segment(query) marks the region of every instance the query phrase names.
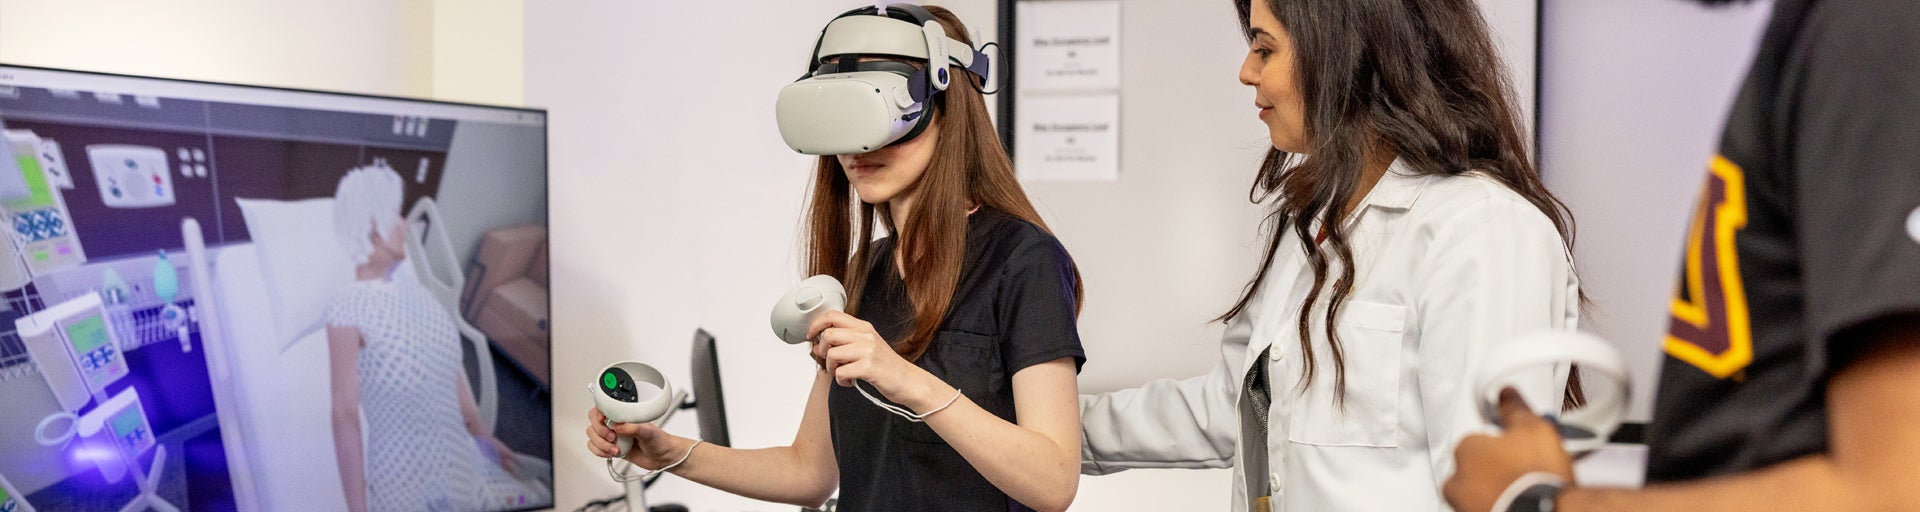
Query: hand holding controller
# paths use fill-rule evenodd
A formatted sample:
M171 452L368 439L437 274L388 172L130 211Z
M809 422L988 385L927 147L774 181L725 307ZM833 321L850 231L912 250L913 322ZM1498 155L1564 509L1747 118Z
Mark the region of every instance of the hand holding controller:
M844 311L846 304L846 295L844 287L837 279L827 275L816 275L804 280L791 289L776 302L771 314L771 326L776 335L789 344L809 343L807 336L816 318L828 311ZM873 385L865 381L854 381L851 385L876 406L913 422L922 422L926 417L950 406L962 396L958 389L946 403L925 412L917 413L904 407L885 402L867 390Z
M801 344L809 341L806 337L812 322L818 315L827 311L843 311L846 306L846 292L841 283L835 278L825 275L817 275L804 280L791 289L777 301L771 312L771 325L775 333L784 341L790 344Z
M1480 368L1476 386L1483 420L1498 427L1501 423L1499 407L1501 393L1516 376L1554 365L1573 365L1579 369L1587 402L1582 408L1561 412L1559 400L1532 405L1535 412L1552 421L1560 433L1564 450L1577 456L1600 448L1624 420L1630 391L1629 380L1623 360L1615 348L1596 336L1582 332L1557 330L1533 333L1519 336L1492 349Z
M652 422L664 417L673 405L674 392L670 382L655 368L638 362L622 362L607 366L589 388L595 405L606 417L609 428L614 423L631 423ZM645 382L661 388L658 394L643 401L639 398L637 382ZM624 458L628 453L633 443L632 437L618 437L619 457Z

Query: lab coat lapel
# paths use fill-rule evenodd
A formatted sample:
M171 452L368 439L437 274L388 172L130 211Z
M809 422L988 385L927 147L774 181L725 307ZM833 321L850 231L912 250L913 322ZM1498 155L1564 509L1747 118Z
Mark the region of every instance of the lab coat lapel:
M1291 350L1288 346L1273 346L1276 340L1284 338L1288 331L1284 330L1296 320L1298 308L1311 284L1312 270L1304 263L1305 255L1297 237L1287 234L1275 256L1276 260L1270 269L1267 282L1263 283L1254 304L1250 304L1250 308L1258 308L1258 314L1248 316L1259 319L1257 324L1253 325L1246 357L1241 363L1238 375L1242 381L1263 352L1271 347L1275 350Z
M1247 352L1235 377L1242 383L1255 364L1270 364L1274 356L1282 356L1292 349L1293 337L1286 336L1287 330L1297 321L1299 308L1312 285L1311 269L1303 264L1305 257L1296 237L1285 234L1267 277L1249 308L1254 313L1246 316L1257 320L1252 329ZM1269 415L1267 453L1245 453L1246 443L1239 443L1241 454L1233 475L1233 512L1245 512L1250 510L1246 470L1254 458L1266 462L1260 465L1276 475L1283 473L1284 460L1272 457L1277 451L1273 439L1285 439L1284 425L1277 415ZM1255 417L1251 400L1244 388L1239 394L1236 405L1242 420L1242 433L1246 432L1246 422ZM1279 373L1276 368L1269 367L1268 382L1269 390L1283 390L1289 387L1277 384L1291 381L1290 377ZM1279 392L1271 392L1273 410L1279 410L1283 403ZM1284 481L1271 481L1270 485L1276 496L1284 492Z

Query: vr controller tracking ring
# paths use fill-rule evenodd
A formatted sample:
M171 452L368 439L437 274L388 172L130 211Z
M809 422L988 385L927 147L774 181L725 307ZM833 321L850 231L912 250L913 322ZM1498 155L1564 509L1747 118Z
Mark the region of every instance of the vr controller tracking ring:
M1624 363L1616 349L1596 336L1582 332L1554 330L1524 334L1494 347L1478 371L1475 381L1476 397L1483 420L1496 426L1500 424L1499 397L1511 377L1543 366L1564 364L1579 367L1582 375L1604 376L1611 386L1588 387L1589 401L1583 408L1546 416L1564 432L1584 435L1563 437L1563 446L1568 452L1577 454L1591 451L1603 445L1624 419L1630 390L1630 382Z
M608 366L600 372L589 388L595 405L606 417L607 424L653 422L664 416L674 405L674 392L670 381L658 370L645 364L636 362L619 362ZM637 391L638 381L656 385L660 390L656 396L640 401ZM624 458L630 449L633 439L626 437L618 437L619 457Z

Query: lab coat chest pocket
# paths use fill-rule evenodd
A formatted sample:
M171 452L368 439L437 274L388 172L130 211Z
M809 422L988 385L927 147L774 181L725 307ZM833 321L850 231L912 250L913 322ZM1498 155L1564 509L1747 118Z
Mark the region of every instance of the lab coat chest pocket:
M1318 364L1315 377L1307 389L1292 402L1288 436L1291 442L1327 446L1396 447L1401 350L1405 334L1406 308L1400 305L1352 300L1345 305L1337 322L1337 329L1343 349L1346 383L1344 403L1335 403L1335 382L1330 352L1324 344L1318 346L1315 354Z

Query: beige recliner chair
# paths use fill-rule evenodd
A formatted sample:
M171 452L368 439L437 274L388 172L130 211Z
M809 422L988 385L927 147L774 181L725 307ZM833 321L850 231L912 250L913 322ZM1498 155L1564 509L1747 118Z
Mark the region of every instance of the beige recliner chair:
M462 311L464 316L490 339L503 353L544 386L548 386L550 354L547 232L542 226L527 225L491 230L483 237L479 250L468 269L467 286L462 295Z

